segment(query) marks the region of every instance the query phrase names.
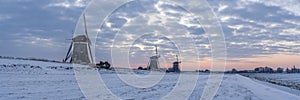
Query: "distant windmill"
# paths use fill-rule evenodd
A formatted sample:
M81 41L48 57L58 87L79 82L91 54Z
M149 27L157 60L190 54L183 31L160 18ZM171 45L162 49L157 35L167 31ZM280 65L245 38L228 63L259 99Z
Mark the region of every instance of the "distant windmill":
M83 16L84 21L85 35L79 35L73 38L69 48L66 56L64 60L63 58L63 62L67 62L79 64L92 64L94 63L92 54L91 49L91 43L90 39L88 35L88 32L87 27L85 13Z
M154 56L150 57L150 61L149 61L147 69L150 70L159 70L159 61L160 55L158 54L157 45L155 47L155 52L156 52Z
M176 60L177 61L173 62L173 68L174 72L180 72L179 64L182 62L180 60L179 62L178 55L176 55Z
M181 72L180 69L179 65L181 62L181 60L180 62L177 54L176 56L176 60L177 61L173 62L173 67L168 69L167 72L177 72L177 73Z

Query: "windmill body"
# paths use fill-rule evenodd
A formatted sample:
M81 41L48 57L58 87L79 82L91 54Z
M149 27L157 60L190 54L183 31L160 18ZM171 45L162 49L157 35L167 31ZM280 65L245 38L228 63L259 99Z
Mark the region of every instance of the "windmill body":
M179 64L181 63L178 59L178 55L176 55L176 57L177 61L173 62L173 68L174 72L180 72Z
M159 56L154 56L150 57L149 65L148 66L148 70L159 70L159 63L158 58L159 60Z
M181 72L180 67L181 60L180 62L178 59L178 55L176 55L176 59L177 59L174 63L173 61L173 67L168 69L167 72L175 72L180 73Z
M157 49L157 45L156 48L156 55L151 57L150 56L150 60L148 64L148 70L159 70L159 60L160 56L158 54Z
M90 41L85 35L78 35L80 36L76 36L73 40L73 47L72 60L71 62L73 63L80 64L91 64L92 62L91 58L92 59L89 55L90 55L89 45Z

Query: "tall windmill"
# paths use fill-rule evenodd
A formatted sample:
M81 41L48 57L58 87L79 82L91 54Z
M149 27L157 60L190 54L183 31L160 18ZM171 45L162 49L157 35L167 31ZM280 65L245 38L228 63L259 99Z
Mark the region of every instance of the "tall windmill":
M156 52L154 56L150 57L150 58L147 69L150 70L159 70L159 61L160 55L158 53L157 44L155 47L155 52Z
M92 54L91 49L91 42L88 33L87 27L85 13L83 16L84 22L85 34L83 35L79 35L73 38L71 44L69 48L66 56L63 62L67 62L79 64L92 64L94 63Z

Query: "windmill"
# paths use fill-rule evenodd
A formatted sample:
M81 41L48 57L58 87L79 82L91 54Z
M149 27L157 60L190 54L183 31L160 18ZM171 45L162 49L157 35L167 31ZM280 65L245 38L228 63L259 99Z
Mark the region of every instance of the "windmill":
M159 70L159 61L160 55L158 54L157 45L155 47L155 52L156 52L154 56L150 57L150 58L147 69L150 70Z
M73 38L69 48L66 56L64 60L63 58L63 62L67 62L79 64L92 64L94 63L92 54L91 49L91 43L90 39L88 35L88 32L87 27L85 13L83 16L84 22L85 34L83 35L79 35Z
M179 66L179 65L181 62L181 60L180 62L177 54L176 56L176 60L177 61L173 62L173 67L168 69L167 72L177 72L177 73L181 72Z
M180 72L179 64L182 62L178 60L178 55L176 55L176 60L177 61L173 62L173 68L174 72Z

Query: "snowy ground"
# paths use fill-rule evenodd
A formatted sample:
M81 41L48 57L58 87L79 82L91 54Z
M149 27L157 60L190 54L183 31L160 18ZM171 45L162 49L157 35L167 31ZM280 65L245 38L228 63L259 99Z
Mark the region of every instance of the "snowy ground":
M300 90L300 74L298 73L291 74L277 73L272 74L260 73L254 73L250 74L242 74L248 77L257 79L263 81L264 81L275 84L288 87L295 89Z
M0 59L0 100L12 100L16 99L35 100L45 99L56 100L73 99L77 100L86 99L80 89L76 80L72 66L68 64L64 64L40 62L30 61L14 60L10 60ZM219 89L217 93L214 97L214 100L300 100L300 98L298 94L294 92L284 91L280 89L275 86L270 85L243 76L237 75L225 75ZM169 93L177 85L179 74L170 73L166 74L158 84L149 88L139 88L133 87L121 81L115 73L111 71L107 71L103 70L105 71L100 71L102 78L106 85L110 90L114 94L121 99L150 99L154 100L159 99L163 97ZM190 97L187 99L195 100L200 98L209 75L201 74L198 79L196 86ZM191 85L187 77L186 83L179 85ZM198 76L198 74L193 74L189 73L188 76L193 77ZM124 75L130 77L133 75L124 73ZM186 93L185 89L182 89L182 94ZM175 96L175 98L180 98L181 94ZM107 96L106 94L102 94L99 96ZM285 86L280 88L286 88Z

